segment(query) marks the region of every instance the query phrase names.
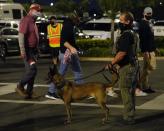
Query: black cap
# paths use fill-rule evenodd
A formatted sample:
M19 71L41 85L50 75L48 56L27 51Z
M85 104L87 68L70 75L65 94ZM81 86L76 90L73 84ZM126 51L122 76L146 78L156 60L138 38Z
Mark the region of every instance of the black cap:
M49 20L56 19L57 19L56 16L51 16L49 19Z

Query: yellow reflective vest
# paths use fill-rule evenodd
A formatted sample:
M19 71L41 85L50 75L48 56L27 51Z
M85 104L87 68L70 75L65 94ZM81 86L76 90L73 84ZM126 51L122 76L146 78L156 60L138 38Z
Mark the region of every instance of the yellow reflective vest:
M60 47L60 38L61 34L62 24L58 23L56 27L54 27L50 24L48 25L47 30L49 42L49 46L52 47Z

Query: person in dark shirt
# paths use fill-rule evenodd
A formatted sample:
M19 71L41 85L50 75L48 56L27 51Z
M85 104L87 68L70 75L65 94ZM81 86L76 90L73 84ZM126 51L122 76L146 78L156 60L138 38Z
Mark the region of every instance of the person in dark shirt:
M120 18L119 27L121 31L121 35L120 36L117 40L116 45L116 54L114 58L111 62L111 63L106 66L106 68L112 68L112 66L117 66L117 69L119 66L119 74L120 78L119 81L119 85L121 92L122 99L124 106L124 112L123 117L125 124L134 124L135 122L134 116L135 110L135 88L137 81L136 75L137 71L136 52L136 44L134 41L134 33L132 29L133 21L133 15L129 12L123 12L122 14L121 12Z
M78 54L78 49L76 45L75 36L75 27L80 21L78 15L75 13L71 13L68 18L64 20L63 26L61 32L60 50L59 57L60 64L59 69L59 73L64 76L66 73L68 69L68 66L71 65L71 68L74 74L74 76L76 84L80 84L84 81L82 79L81 81L82 75L82 71ZM51 86L51 92L55 93L55 98L58 98L57 91L54 84L52 85Z
M141 51L143 54L143 67L141 77L141 86L144 92L148 93L152 93L156 92L152 89L151 88L149 84L149 75L152 70L156 69L156 61L155 54L156 46L154 42L154 37L153 24L151 20L152 16L152 9L150 7L146 7L143 12L144 18L140 21L139 25L139 29L140 45Z
M75 11L74 13L70 14L68 19L65 20L63 24L63 27L61 33L61 42L59 58L61 63L60 64L60 68L59 70L62 75L66 75L65 74L67 70L69 65L70 65L72 66L72 70L74 74L74 78L77 80L75 82L78 84L82 83L84 81L79 79L83 78L82 77L82 71L78 54L78 48L76 44L75 37L75 30L77 25L79 24L80 20Z

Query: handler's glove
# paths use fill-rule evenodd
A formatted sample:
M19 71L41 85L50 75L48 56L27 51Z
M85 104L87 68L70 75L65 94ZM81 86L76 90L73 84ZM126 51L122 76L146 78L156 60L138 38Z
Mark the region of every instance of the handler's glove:
M110 63L109 63L105 65L105 70L109 70L112 69L113 65Z

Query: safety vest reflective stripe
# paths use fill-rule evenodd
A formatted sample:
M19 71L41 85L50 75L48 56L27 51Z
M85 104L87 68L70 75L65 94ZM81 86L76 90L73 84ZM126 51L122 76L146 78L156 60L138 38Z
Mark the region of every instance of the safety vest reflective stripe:
M50 25L48 25L48 31L49 45L51 47L60 47L60 35L62 27L62 24L57 24L57 26L55 28Z

